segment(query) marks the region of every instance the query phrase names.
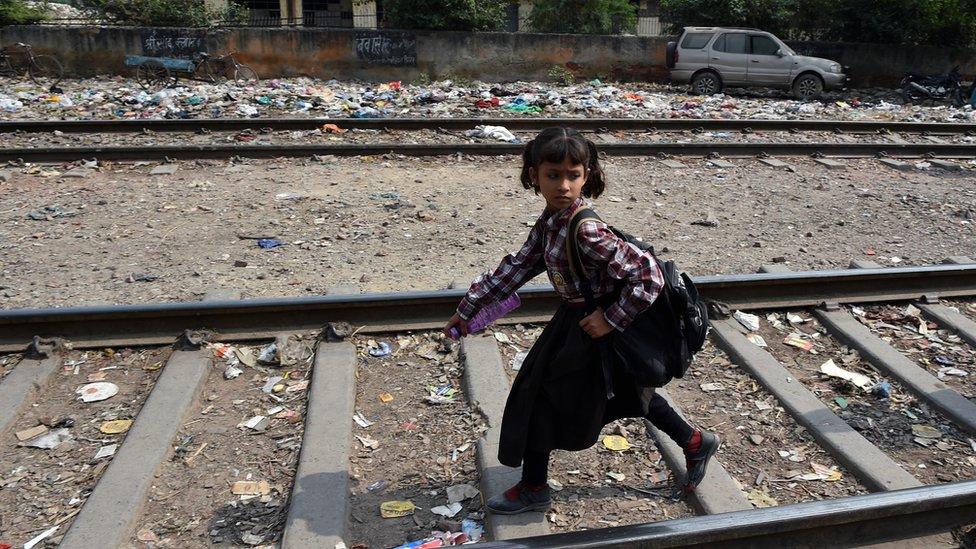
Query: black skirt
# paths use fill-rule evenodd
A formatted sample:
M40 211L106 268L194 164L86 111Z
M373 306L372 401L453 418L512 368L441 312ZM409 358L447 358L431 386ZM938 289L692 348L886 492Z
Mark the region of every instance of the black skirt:
M575 451L590 447L597 441L603 426L617 419L628 417L641 417L647 414L649 401L653 395L653 388L638 387L632 377L615 364L610 364L614 397L608 401L599 341L590 337L578 324L586 314L583 308L570 308L563 302L528 353L510 391L503 416L499 445L499 461L506 466L519 467L525 451L546 452L556 449Z

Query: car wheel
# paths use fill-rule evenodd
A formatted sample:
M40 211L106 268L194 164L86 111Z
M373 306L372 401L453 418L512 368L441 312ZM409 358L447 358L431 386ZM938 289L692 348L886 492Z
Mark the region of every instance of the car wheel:
M821 95L824 87L823 82L818 75L811 74L805 74L796 79L793 85L793 92L795 97L800 100L806 101L818 99Z
M722 84L717 74L710 72L703 72L696 75L691 82L691 87L694 94L701 95L713 95L719 93L722 89Z

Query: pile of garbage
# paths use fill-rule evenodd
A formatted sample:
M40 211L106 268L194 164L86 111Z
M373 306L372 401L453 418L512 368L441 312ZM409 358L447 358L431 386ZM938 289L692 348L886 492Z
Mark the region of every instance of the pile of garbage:
M944 105L903 105L895 90L872 89L830 93L818 102L798 102L782 91L740 91L733 95L693 96L683 87L636 83L604 83L598 80L568 86L542 82L488 83L457 83L447 80L422 85L395 81L381 84L304 78L270 79L251 86L189 82L153 93L143 89L130 77L101 77L91 79L62 81L52 92L25 80L0 79L0 119L53 118L78 119L270 117L293 116L344 118L441 117L521 117L525 116L718 119L816 119L955 122L976 121L976 112L970 104L960 108Z

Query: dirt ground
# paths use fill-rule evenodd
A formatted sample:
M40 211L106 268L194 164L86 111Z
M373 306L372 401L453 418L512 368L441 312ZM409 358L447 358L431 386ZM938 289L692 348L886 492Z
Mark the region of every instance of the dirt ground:
M243 372L230 380L224 377L228 359L217 354L202 393L199 408L182 426L173 445L175 450L172 459L164 462L150 491L130 544L133 548L158 547L195 548L263 545L279 540L283 530L304 428L304 415L311 362L311 342L305 359L281 368L257 365L249 367L231 358ZM267 416L268 424L258 430L241 425L256 416ZM255 358L266 345L237 346ZM254 488L236 484L247 481L268 484ZM266 393L262 390L271 380L281 377Z
M351 502L350 547L377 549L426 538L436 531L462 532L462 521L469 520L483 528L484 511L481 497L477 495L480 479L476 463L475 442L487 428L486 420L468 405L463 389L456 345L431 332L353 338L360 356L357 370L356 411L369 425L353 425L353 448L350 456ZM451 517L435 514L432 509L449 505L447 488L466 484L474 488L460 503L461 509ZM406 517L381 518L381 504L390 501L410 501L417 509ZM437 388L455 393L442 395L451 401L436 404L425 401ZM382 344L390 345L391 354L383 357L372 356L370 350L377 352Z
M247 298L320 294L334 284L354 284L366 292L438 289L457 279L461 286L520 246L544 202L519 184L517 158L410 158L376 157L327 159L300 159L179 162L174 175L149 176L150 164L104 164L81 178L63 178L64 166L13 167L11 180L1 184L0 225L0 307L9 308L193 300L214 287L241 289ZM661 253L695 275L753 272L762 264L782 259L794 270L846 267L851 258L873 259L887 265L930 264L950 255L976 255L974 171L890 170L869 159L849 161L847 170L829 170L805 158L790 159L797 172L773 169L751 160L736 160L734 169L718 169L699 159L685 159L688 168L674 170L648 158L605 158L610 187L595 204L606 220L655 244ZM257 237L275 237L284 244L271 250L258 247ZM711 213L719 226L696 225Z
M976 451L971 447L966 434L960 431L947 419L916 398L900 384L879 374L858 353L835 341L808 311L798 310L788 312L805 320L800 323L790 323L783 312L759 312L760 326L758 333L769 346L767 350L828 407L925 484L948 482L976 477ZM830 377L820 372L820 366L830 359L841 368L868 376L874 382L887 382L890 386L889 396L861 389L848 381ZM812 345L810 351L783 343L791 334L801 334L804 341ZM912 432L914 428L930 436L921 437ZM929 433L924 427L936 428L938 436ZM775 326L766 316L774 314Z
M62 368L49 387L40 394L37 403L20 416L11 431L4 436L0 448L0 509L6 510L0 523L0 540L20 546L38 534L54 526L60 527L38 547L53 547L61 540L115 454L105 449L106 457L94 458L101 449L115 445L119 448L125 437L125 432L115 434L105 423L110 421L135 419L171 351L168 347L151 349L123 349L100 351L71 351L63 356ZM72 437L51 450L21 446L15 434L40 425L49 426L48 434L62 428ZM84 403L75 391L90 382L101 381L115 384L119 392L105 400Z
M273 131L261 128L261 120L255 120L254 128L235 132L145 132L136 134L118 133L91 134L79 133L0 133L0 148L123 146L158 146L197 145L201 146L220 145L325 145L386 143L409 144L452 143L501 143L497 138L476 136L468 136L464 130L435 130L401 131L362 129L341 130L339 134L320 130ZM946 143L969 144L976 142L976 136L958 134L936 136L908 133L892 136L882 136L875 133L860 133L808 132L797 133L770 131L652 131L617 131L607 132L583 131L585 135L596 143L679 143L702 142L709 143L742 142L766 143L770 142L809 143ZM532 139L537 132L514 130L510 132L523 143Z
M863 307L863 314L854 314L860 321L871 328L873 332L930 373L936 376L952 389L971 399L976 399L976 352L956 335L944 329L940 329L939 325L924 318L913 308L908 308L905 304Z
M725 354L707 342L684 377L669 384L667 388L677 404L695 425L716 433L724 440L716 457L740 485L755 507L764 507L867 493L866 489L828 454L818 446L811 436L750 376L731 363ZM829 479L801 480L802 475L825 473Z

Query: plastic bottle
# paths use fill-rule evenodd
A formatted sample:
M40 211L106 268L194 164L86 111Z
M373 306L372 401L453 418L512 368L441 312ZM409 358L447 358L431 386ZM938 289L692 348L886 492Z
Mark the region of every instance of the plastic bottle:
M481 331L498 319L504 316L521 305L521 300L517 293L513 293L504 300L492 303L483 308L468 321L468 327L469 333L476 333ZM461 338L461 332L455 327L451 327L450 334L452 338L457 339Z

